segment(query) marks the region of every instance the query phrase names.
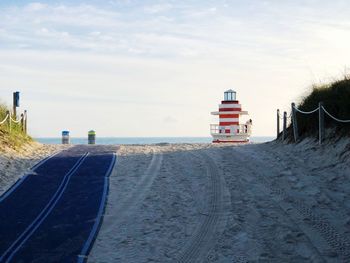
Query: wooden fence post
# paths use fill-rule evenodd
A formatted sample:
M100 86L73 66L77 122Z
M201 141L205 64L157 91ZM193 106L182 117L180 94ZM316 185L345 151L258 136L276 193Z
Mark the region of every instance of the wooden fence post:
M282 140L284 141L286 137L287 121L287 112L285 111L283 115L283 125Z
M6 111L6 113L8 116L8 126L10 133L11 131L11 116L10 111Z
M13 92L13 117L16 121L17 119L17 112L16 108L17 110L16 105L16 92Z
M324 138L325 132L324 115L324 111L322 107L323 106L323 102L319 102L319 144L321 145Z
M292 119L293 133L295 142L299 141L298 140L298 129L297 120L296 116L295 103L293 103L291 104L292 112Z
M277 110L277 139L279 137L280 131L280 112L278 108Z
M22 112L21 117L21 122L20 120L21 124L21 131L24 132L24 115Z
M27 133L27 110L24 110L24 131L26 135Z

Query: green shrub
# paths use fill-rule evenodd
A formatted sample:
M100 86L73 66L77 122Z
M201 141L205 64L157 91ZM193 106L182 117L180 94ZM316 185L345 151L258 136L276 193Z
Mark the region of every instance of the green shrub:
M6 112L8 109L4 104L0 104L0 122L5 118L6 114Z
M329 113L339 119L350 119L350 80L347 76L342 79L325 85L314 85L310 94L305 97L297 107L304 111L311 111L318 107L319 102L323 102L324 106ZM302 136L307 136L318 133L318 112L308 115L298 113L297 114L299 133ZM346 124L337 122L332 119L325 114L325 128L335 127L338 132L346 132L350 130L350 124Z
M22 130L21 124L12 123L11 126L11 130L9 129L8 122L3 123L5 124L0 125L0 150L7 148L12 148L17 150L18 149L25 144L32 141L32 138L24 133ZM0 122L5 118L8 110L7 106L3 104L0 104Z

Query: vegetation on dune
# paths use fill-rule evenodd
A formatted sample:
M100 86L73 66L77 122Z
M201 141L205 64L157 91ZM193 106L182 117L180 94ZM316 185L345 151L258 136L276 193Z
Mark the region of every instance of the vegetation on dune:
M303 111L311 111L317 108L320 102L323 102L323 106L330 114L339 119L348 120L350 119L350 76L346 76L342 79L326 84L313 86L311 93L304 97L297 107ZM299 133L302 137L318 134L318 127L319 123L318 116L319 112L315 112L315 113L308 115L297 113L297 117ZM325 128L334 128L338 135L348 134L350 130L350 123L340 123L335 121L325 113Z
M0 151L1 151L7 148L11 148L16 150L20 149L23 145L32 141L31 137L27 135L22 131L21 124L12 123L11 126L11 132L8 126L7 122L1 125L0 126ZM0 121L1 121L5 118L7 113L5 113L9 110L7 106L3 104L0 104Z

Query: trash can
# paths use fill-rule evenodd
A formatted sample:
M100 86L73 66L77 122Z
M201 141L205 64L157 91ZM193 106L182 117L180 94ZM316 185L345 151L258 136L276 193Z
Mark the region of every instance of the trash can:
M69 132L70 131L62 131L62 144L68 144L70 143Z
M90 130L88 133L88 144L95 144L96 136L96 134L94 130Z

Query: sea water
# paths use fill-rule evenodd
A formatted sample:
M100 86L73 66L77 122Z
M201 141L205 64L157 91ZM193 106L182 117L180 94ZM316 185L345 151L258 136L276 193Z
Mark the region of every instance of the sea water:
M96 144L146 144L169 143L211 143L213 138L209 137L100 137L96 136ZM59 137L49 138L35 138L38 142L46 144L61 144L62 139ZM261 143L271 141L275 139L274 137L262 136L253 136L250 141L256 143ZM89 138L77 137L71 137L70 140L71 144L87 144Z

